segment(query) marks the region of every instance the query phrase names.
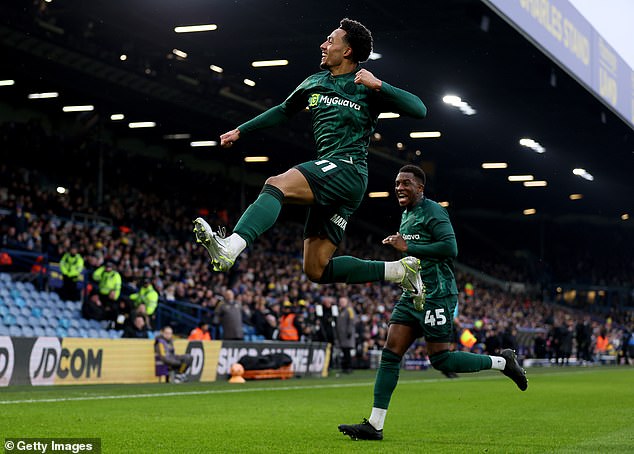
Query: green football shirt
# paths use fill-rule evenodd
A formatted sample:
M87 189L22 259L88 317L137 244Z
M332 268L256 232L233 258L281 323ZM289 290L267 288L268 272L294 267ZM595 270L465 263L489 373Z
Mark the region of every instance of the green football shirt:
M402 215L399 231L408 245L407 255L415 256L421 260L421 276L426 287L426 298L439 298L449 295L457 295L458 291L453 268L453 261L457 255L457 245L454 231L449 218L447 211L436 202L424 197L416 206L405 209Z
M327 70L309 76L292 92L284 102L270 109L238 127L242 135L260 129L278 125L294 114L308 108L312 118L312 127L317 149L317 159L339 158L354 163L360 172L367 176L367 149L381 112L390 111L417 118L423 118L426 114L426 107L417 96L383 82L379 91L372 90L361 84L354 84L355 75L359 68L355 72L334 76Z

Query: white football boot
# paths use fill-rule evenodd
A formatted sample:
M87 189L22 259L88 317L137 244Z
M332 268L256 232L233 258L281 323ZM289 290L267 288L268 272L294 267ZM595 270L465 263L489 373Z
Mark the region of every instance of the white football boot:
M204 219L199 217L193 221L194 225L194 232L197 242L203 245L207 251L211 259L212 266L214 271L227 271L234 265L237 255L229 249L228 241L225 238L225 234L224 229L219 229L218 233L212 231L211 227Z
M421 311L423 308L425 301L425 286L420 275L420 260L412 256L408 256L400 260L400 262L404 268L405 272L404 276L400 284L403 289L409 291L412 296L415 309Z

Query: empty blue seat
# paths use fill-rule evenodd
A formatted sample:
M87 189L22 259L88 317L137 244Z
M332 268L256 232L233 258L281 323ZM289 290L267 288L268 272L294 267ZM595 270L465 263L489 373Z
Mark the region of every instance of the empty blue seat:
M16 323L16 317L12 314L10 313L3 316L3 324L8 326L15 325Z
M11 325L9 328L9 334L10 336L21 337L22 335L22 330L19 326L15 325Z
M120 331L114 330L110 330L108 331L110 339L117 339L121 338L122 334L122 332Z
M42 309L39 307L32 307L31 310L31 316L38 318L42 316Z
M46 336L46 333L44 328L40 326L36 326L33 328L34 334L34 336L38 337L42 337Z
M31 316L31 308L29 307L21 307L20 310L20 314L26 317Z
M18 315L17 317L16 315L16 324L22 326L28 325L28 318L22 315Z
M42 316L48 318L52 318L53 316L53 311L49 308L43 308L42 311Z
M67 332L67 336L70 337L80 337L79 335L79 331L75 328L71 326L71 327L68 328Z
M26 337L34 337L34 331L32 327L27 325L22 327L22 335Z
M85 338L89 337L88 332L88 330L84 328L80 328L78 329L79 337Z
M55 331L57 337L63 337L61 338L67 337L67 330L64 328L60 326L58 326Z
M89 329L88 332L88 336L91 338L98 338L99 336L99 334L97 330L95 329Z
M58 322L58 326L64 329L67 329L69 326L70 328L70 321L66 318L60 318Z
M70 320L70 326L76 329L80 328L81 324L82 324L80 320L76 318L72 318L74 319Z
M49 326L44 328L45 334L48 337L57 337L56 329L53 327Z
M2 304L0 304L0 316L3 316L9 313L9 311L8 307Z
M0 336L10 336L9 327L2 324L0 324Z

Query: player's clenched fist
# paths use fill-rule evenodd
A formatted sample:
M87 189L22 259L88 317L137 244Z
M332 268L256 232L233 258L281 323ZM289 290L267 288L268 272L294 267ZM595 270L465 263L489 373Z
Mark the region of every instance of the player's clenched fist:
M234 142L238 140L240 135L240 131L238 129L234 129L221 135L220 138L220 146L226 148L232 146Z
M381 87L382 81L374 76L371 72L365 69L360 69L355 76L354 83L364 85L369 88L378 91Z

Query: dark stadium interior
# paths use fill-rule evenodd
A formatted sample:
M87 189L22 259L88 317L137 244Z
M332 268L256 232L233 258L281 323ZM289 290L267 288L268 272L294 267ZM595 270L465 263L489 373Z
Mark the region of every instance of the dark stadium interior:
M267 107L281 101L304 77L317 69L320 43L344 15L366 22L375 35L375 51L383 55L365 66L376 75L419 95L429 107L428 118L421 122L405 118L381 120L377 130L383 138L374 144L370 162L370 191L391 191L395 172L406 160L421 163L429 172L428 195L434 199L448 202L455 212L466 215L490 214L522 218L522 209L533 208L546 219L564 219L570 216L599 218L618 223L622 214L631 212L634 131L483 3L473 0L439 0L414 2L346 1L339 7L324 7L322 2L266 2L264 15L261 1L249 0L212 5L203 1L191 1L185 6L175 2L128 1L125 15L114 1L73 1L47 3L37 15L37 6L15 2L2 5L2 77L18 79L16 87L2 90L2 99L16 106L26 102L26 92L58 89L61 99L38 102L51 115L61 113L61 103L96 104L96 113L113 134L136 136L177 153L191 153L186 140L177 145L161 139L164 134L191 132L193 140L211 140ZM206 149L196 155L205 160L237 165L245 153L268 153L272 160L267 164L253 164L263 176L274 173L314 155L305 117L292 120L290 135L279 130L256 135L232 150ZM140 133L109 122L108 113L121 111L131 120L155 120L159 127ZM527 173L548 181L547 188L528 188L506 181L506 175ZM457 93L478 112L469 117L442 102L443 95ZM218 23L217 31L176 35L173 26L206 22ZM362 214L393 210L391 200L367 200ZM288 58L287 67L251 68L251 60ZM540 155L518 145L521 137L533 137L548 150ZM439 139L409 139L409 131L441 131ZM572 168L585 167L596 179L591 183L572 174ZM482 162L509 162L507 170L482 170ZM183 61L170 52L176 47L190 54ZM225 68L222 76L209 70L210 63ZM242 102L221 95L225 89L241 97ZM247 76L258 84L249 88L241 82ZM571 193L582 193L583 200L570 201ZM118 59L122 53L129 55L125 62ZM396 150L397 141L404 145L404 150Z
M319 45L345 16L361 20L373 31L378 58L364 66L384 80L419 95L430 110L423 121L404 118L379 120L378 133L370 148L370 191L392 191L395 174L407 162L419 163L428 173L427 196L447 203L459 241L459 261L499 278L537 284L539 299L551 294L556 281L619 286L619 302L631 302L633 252L633 210L634 132L626 123L487 6L478 0L435 0L398 2L348 1L336 6L313 1L299 2L244 0L214 4L200 0L184 2L133 0L122 6L115 1L63 1L4 2L0 7L0 79L15 79L15 86L0 87L0 123L6 147L0 156L13 166L37 170L48 186L77 184L80 177L94 213L111 216L115 222L185 242L191 241L189 219L206 209L213 220L232 227L244 206L256 196L265 178L315 156L307 115L300 114L284 127L251 135L230 149L189 147L192 140L218 140L219 135L283 100L306 76L318 70ZM392 198L367 198L351 221L346 248L356 250L371 232L374 243L398 226L399 210ZM441 100L446 94L458 94L477 111L468 117ZM512 174L531 174L548 182L548 187L527 188L506 178ZM174 26L216 22L218 30L205 33L175 34ZM278 251L297 253L283 230L264 243L258 253L273 243ZM204 269L200 253L186 277L199 270L202 284L223 281ZM289 59L285 67L252 68L252 60ZM534 138L547 149L541 155L518 144L524 137ZM62 105L95 104L94 112L62 113ZM59 91L59 99L30 100L27 93ZM410 131L441 131L441 138L411 139ZM482 162L508 162L508 170L483 170ZM155 121L156 128L129 129L128 121ZM269 163L244 164L244 156L269 155ZM591 172L595 181L587 181L571 173L578 166ZM284 216L301 221L304 210L289 208ZM187 295L196 303L204 299L199 288ZM130 215L158 201L141 219ZM56 215L69 215L72 207L59 204ZM167 139L168 134L191 134L187 140ZM104 159L102 195L99 177L100 159ZM125 121L111 121L113 113L125 113ZM210 64L223 67L223 74L210 71ZM172 49L187 51L187 58L177 57ZM253 88L243 84L245 77L257 82ZM532 217L522 214L529 207L537 211ZM581 200L570 200L570 194L583 194Z

